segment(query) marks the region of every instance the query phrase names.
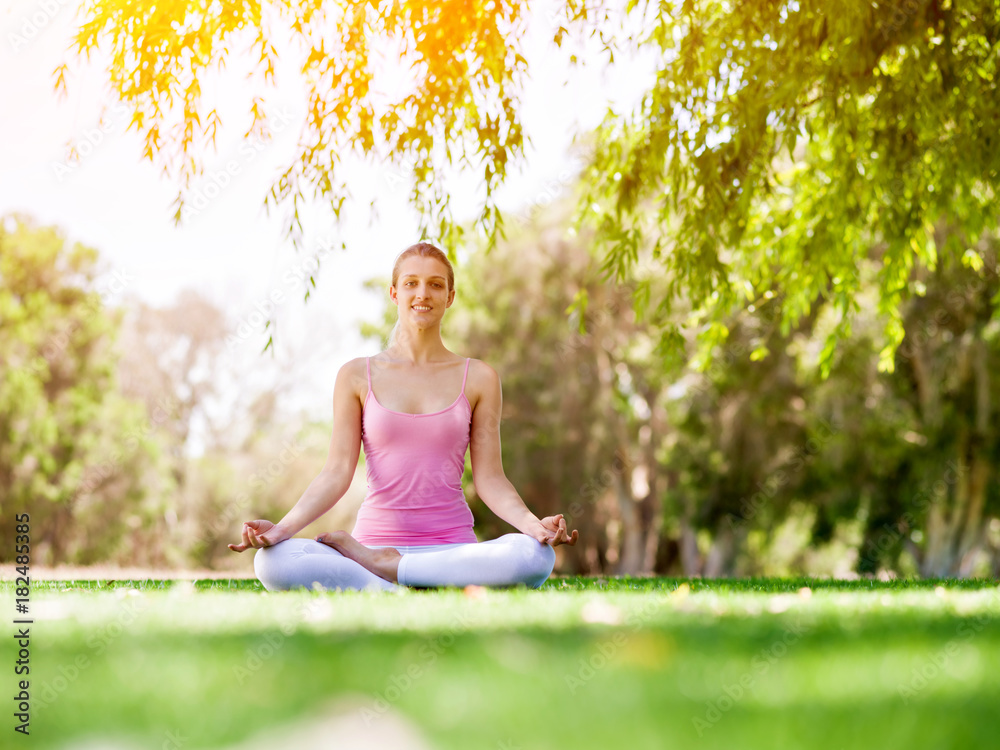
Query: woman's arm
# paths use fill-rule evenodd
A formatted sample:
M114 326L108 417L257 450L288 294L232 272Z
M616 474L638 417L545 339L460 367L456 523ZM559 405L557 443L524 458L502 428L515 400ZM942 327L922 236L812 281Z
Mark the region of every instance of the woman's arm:
M479 399L473 412L470 445L472 471L475 490L484 503L499 517L519 530L543 543L549 543L554 546L562 543L575 544L579 534L575 530L569 535L561 514L540 520L527 507L505 474L502 466L500 436L500 425L502 409L502 390L499 376L494 369L485 363L479 362L477 369L477 383L481 386Z
M361 443L361 404L358 394L359 364L361 380L365 380L363 359L355 359L341 367L336 378L333 401L334 425L326 463L295 504L277 524L254 522L244 522L242 544L228 546L238 553L249 547L270 546L293 536L332 508L346 492L352 481L357 467Z

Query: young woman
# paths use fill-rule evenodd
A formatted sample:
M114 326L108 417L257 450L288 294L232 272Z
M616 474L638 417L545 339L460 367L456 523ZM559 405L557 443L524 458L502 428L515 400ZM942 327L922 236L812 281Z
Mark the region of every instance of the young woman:
M577 543L578 531L569 532L562 514L538 519L526 506L503 472L500 447L501 384L496 371L484 362L459 357L444 347L440 332L442 317L455 298L454 271L446 255L431 243L416 243L399 255L394 265L389 294L399 311L389 348L374 357L353 359L339 370L334 389L334 428L326 464L293 507L276 525L264 519L244 522L241 543L227 545L236 552L255 547L254 572L269 591L321 585L328 589L353 589L482 585L539 587L550 575L555 562L554 545ZM326 532L314 540L291 537L333 507L351 485L362 443L366 454L368 491L351 535L344 531ZM464 497L461 484L467 448L470 452L476 494L501 518L522 532L479 543L473 532L473 518Z

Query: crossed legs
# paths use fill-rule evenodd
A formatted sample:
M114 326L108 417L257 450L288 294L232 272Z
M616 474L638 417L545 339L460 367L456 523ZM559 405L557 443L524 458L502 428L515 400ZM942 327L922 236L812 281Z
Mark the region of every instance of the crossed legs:
M392 547L367 547L358 542L347 531L335 531L322 534L316 540L333 548L344 556L356 562L369 571L390 582L397 582L398 566L402 556L398 550Z
M285 590L299 587L312 588L316 583L328 589L393 590L401 588L396 584L378 576L331 547L312 539L292 538L269 547L258 549L254 556L254 567L257 577L269 591Z
M556 556L552 547L523 534L513 533L486 542L404 547L365 547L344 531L323 536L326 544L311 539L293 538L256 551L254 565L257 576L268 590L281 590L302 587L310 588L317 583L328 589L394 590L404 586L426 587L480 585L489 586L511 586L523 584L536 589L550 576Z

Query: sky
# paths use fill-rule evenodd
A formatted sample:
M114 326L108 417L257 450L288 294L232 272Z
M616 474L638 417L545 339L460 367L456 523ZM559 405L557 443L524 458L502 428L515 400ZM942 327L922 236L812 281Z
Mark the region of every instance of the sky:
M141 156L143 144L134 131L126 132L129 115L104 82L100 57L76 63L68 45L78 22L78 0L10 0L0 3L0 93L0 215L23 211L42 225L58 225L69 239L98 249L108 276L127 280L120 304L136 299L155 306L169 305L183 288L195 288L225 310L231 319L235 357L251 368L267 338L259 311L273 304L278 314L278 365L293 369L307 362L286 408L314 408L327 417L334 379L340 366L351 358L377 353L379 345L361 340L358 322L378 318L384 302L362 286L366 279L389 276L394 256L417 240L418 218L406 202L410 186L405 175L387 165L351 164L348 178L359 194L377 199L378 219L372 224L367 198L351 204L340 227L321 205L307 207L306 253L297 253L284 237L283 215L264 213L264 198L275 177L291 163L306 111L304 90L291 64L279 65L277 88L246 78L235 57L224 74L202 87L206 100L218 99L223 121L217 152L205 154L207 178L194 184L213 199L177 227L172 204L179 188ZM567 53L552 46L554 3L535 3L524 50L532 72L523 94L522 118L531 142L519 167L501 191L499 202L504 211L524 211L554 198L579 167L569 152L573 132L586 132L600 122L610 104L620 109L634 106L652 78L652 59L605 67L593 45L576 47L587 65L569 67ZM479 214L475 177L456 173L447 183L458 220ZM255 92L264 93L273 139L244 138L247 122L240 122ZM322 252L322 265L309 301L303 302L303 276L314 252ZM62 62L70 62L66 98L55 94L52 71ZM325 238L342 236L350 250L323 252ZM75 143L80 158L68 158L68 143ZM381 85L392 88L391 71Z

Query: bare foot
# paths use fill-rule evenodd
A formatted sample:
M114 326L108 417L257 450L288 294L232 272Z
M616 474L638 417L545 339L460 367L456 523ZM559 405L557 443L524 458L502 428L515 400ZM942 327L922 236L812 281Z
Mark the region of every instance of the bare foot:
M398 566L402 555L394 548L371 549L358 542L347 531L335 531L321 534L316 537L317 541L333 548L346 557L357 562L367 569L383 579L396 583Z

